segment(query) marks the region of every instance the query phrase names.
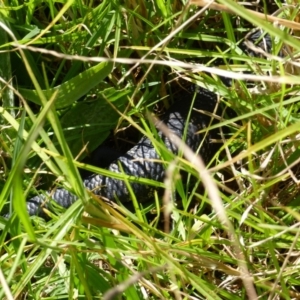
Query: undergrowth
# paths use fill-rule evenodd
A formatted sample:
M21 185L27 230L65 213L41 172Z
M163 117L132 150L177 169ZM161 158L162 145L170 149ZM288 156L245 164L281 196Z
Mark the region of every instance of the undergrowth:
M1 16L0 80L2 101L1 114L1 186L0 207L3 214L9 212L10 218L0 217L0 299L298 299L300 295L299 260L299 122L299 66L297 60L300 44L296 37L299 29L299 5L295 2L286 8L283 2L266 2L257 6L222 0L208 8L195 1L190 5L184 1L93 1L2 1L0 8ZM225 115L209 129L220 128L224 133L220 149L205 171L198 162L193 164L181 157L170 157L165 183L143 182L166 190L164 194L154 193L151 203L142 203L132 195L132 205L117 203L111 205L82 188L81 170L120 177L129 184L133 179L123 174L109 174L106 170L90 164L91 153L101 144L113 145L124 152L143 134L151 136L155 129L147 117L147 110L159 113L176 101L176 92L191 83L204 87L218 94ZM57 207L45 211L48 218L28 217L24 202L32 196L62 185L81 198L67 210ZM246 41L247 32L258 28L272 37L272 49L270 53ZM189 174L180 178L176 165Z

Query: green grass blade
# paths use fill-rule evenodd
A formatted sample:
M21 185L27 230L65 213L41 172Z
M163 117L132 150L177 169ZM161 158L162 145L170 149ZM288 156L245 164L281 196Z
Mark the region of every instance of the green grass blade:
M56 93L56 99L55 106L57 109L62 108L69 106L79 99L93 88L98 84L106 77L111 73L112 69L112 64L104 62L90 68L64 83L58 86L48 90L44 90L43 92L46 98L49 99ZM35 90L22 89L18 89L23 96L23 97L33 102L42 105L38 94Z

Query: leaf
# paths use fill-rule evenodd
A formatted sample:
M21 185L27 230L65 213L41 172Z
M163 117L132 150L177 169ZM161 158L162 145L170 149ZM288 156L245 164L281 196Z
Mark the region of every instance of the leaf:
M94 150L106 139L110 132L116 125L120 115L117 112L107 101L113 102L115 108L123 112L127 101L127 96L130 92L130 88L123 91L119 91L114 88L109 88L101 92L97 100L79 102L70 109L61 119L61 124L65 132L65 137L75 158L86 145L89 153ZM82 159L86 155L86 151L80 158Z
M58 109L63 108L69 106L86 94L93 88L100 83L106 77L110 74L113 68L113 64L108 62L104 62L98 64L83 72L71 79L54 88L43 91L47 98L50 99L53 94L57 92L55 107ZM25 89L20 88L19 91L25 99L29 100L37 104L41 105L41 102L37 93L35 90L31 90Z

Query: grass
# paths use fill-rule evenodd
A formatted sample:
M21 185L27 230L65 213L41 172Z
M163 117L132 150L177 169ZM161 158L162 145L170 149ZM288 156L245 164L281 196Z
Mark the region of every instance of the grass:
M183 6L181 1L64 1L2 1L1 8L0 64L2 101L1 114L1 184L0 207L16 211L9 219L0 218L0 299L266 299L296 299L300 297L299 257L299 109L297 56L300 49L297 33L299 9L281 10L275 22L266 22L264 15L253 15L231 0L223 0L211 10L195 6ZM206 173L199 162L192 164L188 158L173 158L158 145L164 158L168 158L168 176L164 183L142 180L147 184L166 188L165 195L154 194L152 203L141 205L132 193L133 210L119 203L112 207L83 189L78 168L122 178L129 184L132 179L124 174L111 174L107 171L82 162L83 158L105 141L112 131L122 138L121 132L128 127L135 127L143 134L151 134L153 129L147 120L145 108L152 110L157 105L169 107L178 79L195 83L219 94L223 105L233 109L236 116L226 117L213 127L225 126L231 131L224 142L223 154L218 153ZM68 209L55 208L48 221L37 217L29 219L25 210L25 199L51 187L47 181L69 188L81 199ZM258 26L273 37L272 53L255 57L248 56L241 50L244 34ZM217 75L235 78L230 88L226 87ZM188 172L187 179L178 177L177 165ZM178 195L174 202L165 200L173 195L174 188ZM280 8L284 4L277 0L276 5ZM167 221L172 211L172 222ZM199 188L204 182L206 189Z

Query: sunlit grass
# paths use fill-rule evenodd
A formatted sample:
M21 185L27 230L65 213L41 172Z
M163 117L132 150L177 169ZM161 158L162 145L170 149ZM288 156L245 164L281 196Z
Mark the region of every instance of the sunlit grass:
M266 22L261 18L254 18L231 1L222 1L233 13L204 9L201 14L196 6L183 7L181 1L126 1L92 1L88 3L69 1L64 4L51 1L25 3L17 0L2 5L1 49L1 77L9 86L2 85L1 132L1 184L0 207L14 212L10 218L0 220L0 299L110 299L119 296L125 299L245 299L290 299L299 297L298 237L299 203L299 100L297 83L298 65L293 53L298 53L300 46L288 26L298 24L285 22L285 29ZM154 141L166 162L168 178L162 183L141 179L145 184L165 188L165 194L155 193L151 203L142 203L132 194L133 204L116 203L112 206L83 189L78 170L83 169L124 179L129 185L132 179L125 174L115 174L80 161L112 134L132 126L153 139L154 126L149 123L146 111L169 106L176 92L187 80L217 93L223 106L234 110L235 114L227 114L210 128L224 128L223 146L209 166L211 177L206 189L202 189L203 169L185 159L186 153L177 158L167 153L165 147ZM34 216L30 221L24 209L25 199L55 186L65 186L81 199L67 210L57 207L48 212L48 221ZM265 53L251 57L243 52L244 35L256 25L272 35L273 49L271 54ZM285 21L295 21L299 13L295 7L284 15ZM222 205L209 192L214 183L218 187ZM217 75L235 77L228 88ZM187 176L180 176L174 165L187 172ZM11 115L11 90L16 94ZM55 183L41 186L48 178ZM11 62L11 70L2 66ZM283 47L283 37L290 47Z

